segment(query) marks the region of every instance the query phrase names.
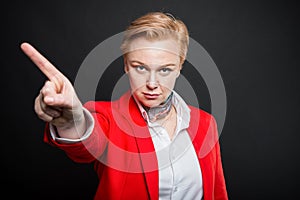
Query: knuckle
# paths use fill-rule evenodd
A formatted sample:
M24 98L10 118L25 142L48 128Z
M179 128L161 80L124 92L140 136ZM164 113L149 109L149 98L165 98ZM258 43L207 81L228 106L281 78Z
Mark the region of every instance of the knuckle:
M53 120L53 117L46 114L47 113L42 112L38 115L39 117L39 118L45 121L49 122Z
M47 110L47 106L42 100L40 103L40 107L43 112L45 112Z
M47 87L45 85L40 91L41 94L44 95L45 95L47 91Z
M45 85L47 85L51 84L51 81L50 80L46 80L45 83Z
M39 103L40 99L40 95L38 95L35 99L35 104Z
M36 109L36 112L39 117L43 117L45 114L42 110L38 109L37 111Z
M59 104L61 105L65 105L66 101L66 100L62 95L58 95L56 99Z
M35 102L34 107L35 112L38 112L39 108L38 110L38 104L36 103Z
M54 118L49 116L45 116L42 118L41 119L47 122L51 122L53 119Z
M45 86L48 88L52 88L53 87L53 83L51 81L47 80L45 83Z

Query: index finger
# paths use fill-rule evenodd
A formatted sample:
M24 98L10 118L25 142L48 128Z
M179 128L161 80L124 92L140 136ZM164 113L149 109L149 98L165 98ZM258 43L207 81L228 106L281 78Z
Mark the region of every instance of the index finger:
M21 44L21 48L23 51L35 64L46 76L49 80L55 82L55 84L60 84L64 81L61 79L64 79L64 75L54 66L40 53L31 45L28 43L25 42Z

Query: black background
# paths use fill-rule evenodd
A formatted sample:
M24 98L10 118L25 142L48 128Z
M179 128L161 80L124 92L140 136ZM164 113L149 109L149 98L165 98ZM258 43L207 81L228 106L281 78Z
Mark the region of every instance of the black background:
M181 19L187 24L192 38L199 42L211 56L218 67L225 85L228 103L226 120L220 139L224 170L229 196L232 200L255 199L294 199L298 193L300 173L299 150L299 87L298 71L299 65L299 24L297 20L299 7L294 1L235 1L229 0L189 1L159 0L119 1L10 1L2 5L1 22L1 51L1 125L1 196L8 195L12 198L17 197L33 199L92 199L96 189L98 181L92 165L74 163L60 150L43 143L43 133L44 123L38 119L33 110L34 100L45 80L44 76L20 50L19 46L22 41L30 42L73 82L77 71L85 57L93 48L107 38L124 30L130 21L149 11L160 11L169 12ZM100 93L97 97L104 100L109 99L113 81L117 80L122 73L121 60L114 62L116 76L109 75L113 70L108 71L108 78L103 77L99 87ZM200 106L209 111L209 97L201 85L199 77L190 76L191 71L186 67L182 71L203 97Z

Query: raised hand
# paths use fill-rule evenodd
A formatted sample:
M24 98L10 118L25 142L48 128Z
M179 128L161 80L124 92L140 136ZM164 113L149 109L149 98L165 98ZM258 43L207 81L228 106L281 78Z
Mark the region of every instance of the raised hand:
M22 43L21 48L25 54L29 57L48 79L40 91L39 95L35 99L34 107L35 111L39 118L56 126L59 130L63 130L67 129L74 128L76 123L81 124L83 123L84 119L82 104L78 98L71 82L55 67L42 55L37 51L34 47L27 43ZM73 138L77 138L78 134L75 136L69 136Z

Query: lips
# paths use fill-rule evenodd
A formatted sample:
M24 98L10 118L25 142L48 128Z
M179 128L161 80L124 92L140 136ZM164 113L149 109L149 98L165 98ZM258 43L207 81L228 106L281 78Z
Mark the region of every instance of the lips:
M155 93L143 93L143 94L145 98L153 100L158 98L159 96L159 94Z

